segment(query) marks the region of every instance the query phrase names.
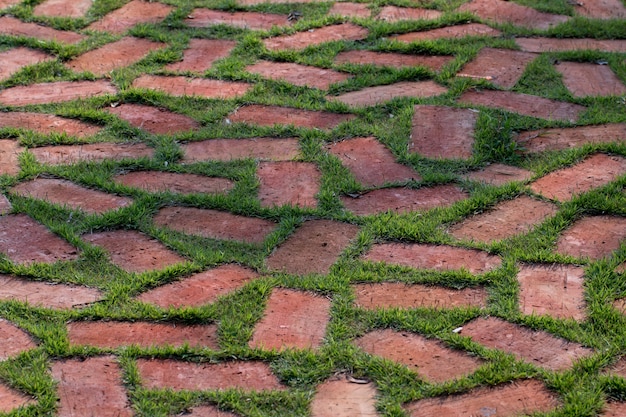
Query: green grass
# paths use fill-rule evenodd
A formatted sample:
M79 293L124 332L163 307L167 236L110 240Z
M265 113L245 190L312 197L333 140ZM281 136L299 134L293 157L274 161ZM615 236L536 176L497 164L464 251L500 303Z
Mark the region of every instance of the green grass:
M583 51L539 54L512 90L584 105L588 108L577 124L531 118L493 109L480 109L473 157L467 160L435 161L407 152L414 104L456 105L455 98L472 87L496 88L486 82L455 78L455 74L484 47L516 48L513 36L590 37L600 39L626 39L626 21L617 19L605 22L578 17L545 32L506 25L492 25L503 32L503 37L429 41L404 44L389 40L390 35L482 20L453 10L465 1L425 0L418 4L445 12L438 20L390 23L367 19L354 20L371 31L366 40L333 42L296 51L267 52L261 41L268 36L304 31L345 20L327 16L331 3L261 5L245 8L225 0L163 0L177 8L162 24L136 26L129 34L169 44L166 49L152 53L137 64L111 72L111 81L121 90L117 96L46 105L26 106L25 110L56 114L101 125L104 131L87 141L144 142L155 149L155 158L49 167L38 163L28 151L20 156L21 172L15 176L0 176L0 190L10 198L14 213L26 213L80 249L78 261L26 266L13 263L0 254L0 272L42 281L78 284L98 288L105 294L104 301L70 311L56 311L13 301L0 301L0 316L31 332L39 347L0 363L0 379L34 397L38 403L13 412L11 416L53 416L58 398L49 370L51 360L97 355L110 350L69 346L65 324L71 320L140 320L188 324L218 323L221 349L163 348L144 349L129 347L112 350L118 356L132 403L138 416L173 416L196 405L210 403L245 416L306 416L316 386L338 371L374 380L379 391L377 405L380 416L405 416L401 406L406 402L498 384L520 378L539 378L559 396L564 406L544 416L597 416L608 399L626 400L626 380L604 375L603 370L626 353L626 318L610 306L614 300L626 296L626 276L614 271L626 258L626 242L607 259L592 262L554 254L557 236L583 215L604 214L626 217L626 177L558 205L558 212L528 233L491 244L456 241L445 232L446 226L521 195L532 194L524 184L489 186L462 179L466 172L497 162L531 170L536 178L600 152L626 157L626 137L620 143L589 145L576 149L538 154L523 154L513 139L514 132L533 129L626 122L625 97L574 98L567 90L553 64L558 61L596 62L603 59L626 84L626 54ZM329 143L356 136L375 136L403 163L415 169L422 179L405 185L414 188L456 182L470 197L448 208L399 215L387 213L359 218L344 210L339 195L367 190L323 147ZM256 161L249 160L181 165L180 142L219 138L244 138L261 136L298 137L303 161L316 162L323 175L318 209L262 208L257 198ZM154 357L201 361L252 359L267 361L289 391L254 393L231 390L220 392L178 392L142 389L134 359ZM267 352L248 348L248 342L272 289L278 287L315 291L332 298L332 317L323 347L316 351ZM514 359L511 355L485 348L450 331L481 315L492 315L594 348L595 354L565 372L552 372ZM225 101L178 97L129 87L140 73L166 74L164 66L179 59L191 38L230 39L239 42L233 53L206 72L204 77L251 82L255 87L243 97ZM401 365L368 355L350 342L368 331L385 328L415 332L482 358L485 363L475 374L441 384L431 384ZM1 13L60 29L81 31L90 37L74 46L0 34L0 51L19 46L35 48L54 55L56 60L27 67L0 83L0 89L41 82L94 79L94 75L72 73L63 64L75 56L122 37L84 30L89 24L126 2L119 0L96 0L85 19L54 19L33 15L33 7L42 1L28 0ZM580 322L522 315L517 307L518 287L516 273L520 262L577 264L584 268L588 319ZM301 224L309 218L333 219L360 225L360 234L326 276L313 274L301 277L267 271L263 260ZM421 283L459 288L484 285L490 293L486 309L460 308L438 311L425 308L367 311L355 307L351 283L386 281ZM450 244L486 250L503 258L502 268L475 276L464 271L442 273L360 261L360 256L374 243L386 241ZM262 244L243 244L185 235L155 226L151 217L166 204L223 210L277 221L278 227ZM142 292L230 261L258 270L262 277L216 302L198 308L162 309L140 303L133 298ZM81 234L112 229L135 229L155 237L190 261L182 265L142 274L128 273L111 264L105 251L82 242ZM64 178L84 186L133 198L131 206L101 215L90 215L64 207L9 194L12 185L42 175ZM329 132L287 126L263 127L224 123L224 118L238 106L248 103L275 104L305 109L355 113L357 117ZM227 195L182 195L168 192L150 193L112 183L112 177L122 171L147 169L225 177L237 183ZM186 27L182 20L196 7L278 13L301 12L303 17L292 28L252 31L219 25L202 29ZM354 77L331 87L327 92L264 79L246 72L244 67L260 59L292 62L342 70ZM198 120L201 129L176 136L151 135L102 110L115 102L139 103L162 107ZM433 98L404 98L357 110L324 98L374 85L431 79L449 88L449 93ZM356 49L417 54L453 55L455 59L437 74L425 68L393 69L362 65L337 65L332 61L339 52ZM0 137L14 139L27 149L47 145L85 142L67 135L43 135L20 129L0 128ZM565 0L517 0L541 11L574 15L573 7ZM416 5L405 0L375 0L370 7Z

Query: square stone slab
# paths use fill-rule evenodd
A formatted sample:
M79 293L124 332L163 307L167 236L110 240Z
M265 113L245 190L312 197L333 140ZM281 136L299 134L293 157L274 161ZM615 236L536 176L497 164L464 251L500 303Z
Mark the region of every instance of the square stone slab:
M111 107L103 108L103 110L113 114L128 122L133 126L147 131L154 134L173 134L187 132L201 128L200 123L187 116L169 111L163 108L130 103L126 103Z
M582 146L586 144L609 143L613 142L618 143L622 141L626 138L626 123L619 124L609 124L593 126L585 126L569 128L561 128L545 129L521 132L514 136L514 140L520 145L524 152L538 152L568 149Z
M116 160L129 159L135 159L153 156L154 150L142 143L95 143L79 145L67 145L47 146L29 149L39 163L52 165L67 164L71 164L83 161L100 161L108 159Z
M596 260L608 257L615 251L618 250L621 244L626 238L626 218L615 216L588 216L580 219L563 232L556 245L556 252L563 255L568 255L580 258L587 258L591 260Z
M115 230L82 235L81 239L89 243L100 247L107 251L113 263L125 271L139 273L157 270L185 262L186 260L174 252L170 250L161 242L142 233L134 230Z
M152 192L171 192L185 194L208 193L206 194L227 193L234 187L234 182L225 178L209 177L195 174L155 171L135 171L117 175L113 178L114 182L128 186L142 189Z
M327 99L341 102L350 106L363 107L371 106L383 103L399 97L411 97L420 98L431 97L444 94L448 91L446 88L432 81L419 81L415 82L400 82L392 84L365 88L361 90L346 93L336 96L327 96Z
M157 23L166 18L175 7L158 2L138 0L132 0L121 7L104 16L103 18L93 23L86 28L89 30L106 31L115 34L121 34L139 23Z
M286 82L300 86L306 86L326 90L333 84L341 82L352 77L348 74L339 72L331 69L327 69L287 62L280 62L260 61L255 64L246 67L246 71L257 74L263 77Z
M423 66L433 71L439 71L442 67L455 59L451 56L442 56L414 55L398 53L369 51L365 50L354 50L350 51L341 52L335 57L334 64L345 64L368 65L399 68L408 67Z
M201 78L194 78L178 76L142 75L133 81L132 88L144 88L158 91L175 96L187 96L211 99L228 99L238 97L244 95L253 86L243 82L233 82L213 79Z
M286 205L303 208L315 208L318 202L316 197L320 190L321 179L322 175L316 164L308 162L284 161L278 162L260 162L257 171L257 176L259 180L259 187L258 196L262 207L276 207Z
M169 71L192 72L203 72L211 68L214 63L219 60L228 56L236 46L236 41L219 39L190 39L187 49L184 49L182 61L176 62L168 65L163 68Z
M511 200L502 202L492 209L482 214L476 215L454 225L449 228L451 235L458 239L468 239L488 243L512 237L529 231L548 217L553 216L557 211L557 206L551 203L532 199L526 196L521 196Z
M83 138L93 136L102 131L101 127L73 119L69 119L51 114L28 112L0 112L0 128L7 127L32 131L40 134L47 135L54 133L59 134L63 134L74 137Z
M342 114L323 111L315 111L285 107L276 106L256 105L253 104L240 107L228 116L228 121L234 123L242 123L255 124L263 126L286 125L292 125L298 127L325 129L332 129L336 127L340 124L356 117L352 114Z
M425 105L415 105L412 120L409 152L416 153L428 158L468 159L472 156L474 140L474 131L478 113L469 109L454 108L445 106Z
M0 33L13 36L21 36L39 39L45 41L56 41L56 42L72 44L87 38L88 37L74 32L58 30L35 23L27 23L13 17L7 16L2 16L0 19Z
M115 86L108 81L104 80L99 80L95 81L63 81L47 83L43 83L11 87L0 91L0 104L11 106L22 106L34 104L41 104L54 103L107 95L114 95L118 92Z
M197 8L185 19L185 23L191 27L202 28L222 24L244 29L259 30L269 30L274 27L288 26L290 23L287 15L251 12L230 12L201 8Z
M43 52L23 47L17 47L1 52L0 53L0 62L2 62L2 66L0 66L0 81L10 78L14 74L20 71L24 67L36 64L54 59L54 57Z
M212 139L185 143L180 145L184 154L182 160L183 163L191 163L215 160L216 161L228 161L244 159L283 161L295 160L300 154L300 150L299 143L297 138L275 138L267 137L265 138L239 139Z
M469 24L464 24L444 27L427 31L411 32L399 35L390 36L389 39L405 43L412 43L418 41L442 39L447 39L460 38L472 36L479 36L496 37L501 35L501 32L486 25L477 23L471 23Z
M567 89L576 97L599 96L618 96L626 94L626 87L622 82L615 74L608 65L601 65L592 63L570 62L564 61L555 66L556 70L563 75L563 82Z
M368 30L360 26L350 23L343 23L337 25L325 26L311 31L299 32L295 34L275 37L266 39L263 42L266 48L271 51L290 49L299 50L313 45L317 45L328 42L339 41L351 41L360 40L366 38L368 34Z
M466 77L486 80L497 86L509 89L515 85L524 72L527 65L535 59L537 55L532 53L512 50L490 48L486 47L481 50L476 58L465 65L457 75L460 77Z
M498 0L473 0L464 4L457 10L471 12L483 19L491 20L498 23L510 23L514 25L543 30L554 27L561 23L567 22L570 18L569 16L540 12L535 9L518 4L514 2Z

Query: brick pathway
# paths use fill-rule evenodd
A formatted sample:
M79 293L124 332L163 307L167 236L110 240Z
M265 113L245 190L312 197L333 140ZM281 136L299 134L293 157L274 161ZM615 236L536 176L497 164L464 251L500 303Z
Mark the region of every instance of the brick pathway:
M426 7L356 2L321 4L315 1L241 0L227 10L189 5L181 1L0 0L0 276L0 412L18 415L99 416L223 416L309 415L313 417L432 416L500 416L575 411L582 396L586 415L622 416L626 411L624 334L626 254L626 106L626 39L554 36L551 31L589 19L626 19L623 0L567 2L568 15L532 8L533 1L469 0L455 7L437 1ZM558 99L531 85L533 66L547 64L560 87ZM575 385L559 374L583 370ZM475 15L473 20L450 21L446 16ZM599 409L598 389L607 400ZM463 45L479 45L467 55ZM598 115L602 125L587 122Z

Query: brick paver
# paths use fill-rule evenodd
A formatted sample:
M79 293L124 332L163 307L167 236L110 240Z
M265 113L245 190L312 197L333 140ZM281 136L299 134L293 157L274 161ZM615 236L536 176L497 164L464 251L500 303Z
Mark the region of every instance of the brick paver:
M251 12L233 12L221 11L201 8L197 8L185 19L185 23L189 26L199 28L220 24L255 30L269 30L275 26L279 27L288 25L289 23L286 15Z
M327 14L332 15L336 15L350 18L351 17L355 17L366 18L371 16L372 12L366 3L342 2L335 2Z
M294 63L260 61L252 65L246 67L246 71L257 74L263 77L286 82L300 86L306 86L324 90L328 89L330 85L344 81L351 77L349 74L339 72L334 70L302 65Z
M165 109L156 107L130 103L126 103L113 107L109 107L102 109L117 116L128 122L133 126L147 131L154 134L173 134L187 132L200 128L200 124L193 119L187 116L169 111Z
M442 13L437 10L407 7L387 6L383 6L377 16L378 19L390 22L395 22L409 20L433 20L439 18Z
M195 174L153 171L136 171L117 175L113 178L115 182L131 187L140 188L152 192L165 192L169 191L175 193L187 194L196 193L226 193L234 187L233 181L224 178L210 177Z
M74 32L58 30L50 27L30 22L23 22L16 18L9 16L2 16L0 19L0 33L15 36L22 36L32 38L36 38L45 41L53 41L71 44L79 42L84 39L87 39L85 35L79 34Z
M340 52L335 58L334 62L337 64L349 64L380 66L386 66L398 68L418 66L423 66L435 71L439 71L442 67L450 62L454 58L450 56L420 55L405 54L386 52L381 52L361 50ZM338 4L346 4L344 3L335 3Z
M447 92L446 88L432 81L418 81L414 82L401 82L387 85L370 87L360 90L346 93L336 96L328 96L327 99L341 102L350 106L373 106L396 98L405 97L410 97L423 98L441 95Z
M184 154L182 160L183 163L189 163L214 160L215 161L228 161L240 159L246 159L284 161L296 159L300 154L300 150L298 139L294 138L253 138L251 139L214 139L190 142L181 145Z
M566 87L575 97L598 96L614 95L618 96L626 93L626 87L615 74L608 65L600 65L591 63L569 62L560 62L555 68L563 77L563 82Z
M24 148L20 146L17 141L8 139L0 139L0 174L9 175L15 175L20 172L19 161L19 156L24 150Z
M603 125L574 127L572 128L563 128L545 129L521 132L514 137L524 152L540 152L552 150L560 150L578 147L588 144L609 143L613 142L620 143L626 135L626 124L607 124Z
M427 31L411 32L400 35L391 36L390 39L396 40L400 42L409 43L420 41L439 39L447 39L462 38L472 36L476 36L497 37L502 33L486 25L474 23L460 25L448 26Z
M211 99L228 99L244 95L251 87L249 83L227 81L203 78L193 78L181 76L172 76L142 75L133 81L132 87L137 88L144 88L158 91L175 96L187 96Z
M54 59L54 57L43 52L23 47L17 47L1 52L0 53L0 60L3 64L0 68L0 81L10 78L14 74L20 71L24 67L36 64Z
M0 91L0 104L11 106L21 106L33 104L41 104L68 101L106 95L108 94L113 95L117 94L117 89L109 81L103 80L96 81L62 81L27 85L8 88Z
M576 12L581 15L592 18L601 19L607 19L626 18L626 6L619 0L600 0L602 1L590 2L578 2L574 4Z
M228 40L208 39L191 39L188 44L188 48L184 50L182 60L177 62L171 63L164 67L168 71L194 72L202 72L208 70L216 61L228 56L236 45L235 41Z
M568 16L540 12L532 8L520 5L514 2L507 2L499 0L474 0L464 4L457 10L471 12L484 19L491 20L500 23L510 23L516 25L538 29L547 29L569 20Z
M281 161L279 162L260 162L257 171L257 176L259 179L259 199L262 207L273 207L287 205L303 208L314 208L318 205L316 197L319 192L321 179L321 173L318 168L314 163L290 161Z
M92 0L47 0L33 8L33 15L42 15L50 17L62 17L79 18L85 16L92 4Z
M95 135L103 129L98 126L73 119L58 116L51 114L28 112L0 112L0 128L8 127L33 131L40 134L48 135L53 133L62 134L79 138L85 138Z
M99 20L88 26L89 30L105 31L117 34L123 33L134 26L140 23L157 23L163 20L174 8L171 6L158 2L139 0L132 0L121 7L112 11Z
M584 217L576 221L562 233L556 244L556 252L565 255L595 260L610 256L612 252L617 250L620 246L621 242L626 238L626 218L622 217L601 215Z
M276 106L254 105L247 105L239 108L228 116L228 120L233 123L241 123L256 124L264 126L272 126L277 124L292 125L299 127L325 129L332 129L341 123L353 119L355 116L351 114L342 114L323 111L316 111Z
M475 171L468 173L465 177L470 180L482 182L493 185L502 185L513 181L520 182L525 182L532 178L533 173L525 169L503 164L490 164L480 171Z
M29 406L27 405L35 404L35 401L24 394L10 387L0 383L0 412L8 413L19 407Z
M66 309L77 307L85 306L100 300L102 296L101 292L96 289L85 287L58 283L52 284L44 282L24 279L9 275L0 274L0 300L15 300L27 303L36 306L59 309Z
M626 40L609 40L589 39L567 38L549 38L539 37L527 38L521 37L515 39L516 44L520 47L522 51L541 53L542 52L578 50L576 49L589 50L596 50L610 52L626 52Z
M616 402L610 402L605 405L601 417L620 417L626 413L626 403Z
M352 383L344 375L338 375L330 378L316 387L316 391L310 405L311 417L375 417L379 415L376 411L375 405L378 392L374 384L370 382L362 383Z
M0 0L0 10L17 4L22 0Z
M36 348L37 345L29 334L12 323L4 319L0 319L0 337L2 341L0 345L0 360L5 360L28 350Z
M153 156L154 150L142 143L92 143L94 144L46 146L35 148L29 150L35 157L37 161L43 164L57 165L62 164L70 164L82 161L100 161L108 159L116 160L129 159L134 159Z
M368 30L360 26L350 23L344 23L337 25L324 27L310 31L303 32L299 32L293 35L280 36L267 39L263 42L266 48L272 51L288 49L302 49L309 46L333 41L358 40L365 38L368 34Z
M526 52L510 50L490 48L483 48L479 53L476 58L465 65L457 75L461 77L466 77L486 80L497 86L509 89L513 87L521 77L525 70L526 66L536 58L535 54Z

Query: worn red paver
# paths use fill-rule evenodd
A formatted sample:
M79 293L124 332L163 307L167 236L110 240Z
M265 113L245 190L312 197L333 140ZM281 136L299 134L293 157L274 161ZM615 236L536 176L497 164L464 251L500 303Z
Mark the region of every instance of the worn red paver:
M311 293L287 289L274 289L267 302L264 316L256 325L249 346L255 348L281 351L287 349L316 349L322 345L328 323L330 319L330 311L331 301L327 298Z
M92 0L47 0L33 8L33 15L42 15L50 17L62 17L77 18L84 17L92 4Z
M185 412L184 416L189 417L240 417L241 415L222 410L216 406L208 405L202 406L193 407Z
M577 2L573 4L576 12L580 15L596 19L621 19L626 18L626 8L620 0L596 0L598 1Z
M12 87L0 91L0 104L11 106L21 106L33 104L43 104L75 100L76 99L86 99L90 97L101 96L109 94L114 95L118 93L116 87L106 80L98 80L96 81L63 81L47 83L43 83Z
M615 216L588 216L580 219L563 232L557 242L556 248L556 252L565 255L581 258L588 258L592 260L602 259L609 256L620 247L620 243L626 238L626 218Z
M398 163L390 150L373 137L356 138L348 139L335 143L326 146L326 150L341 160L342 164L353 174L357 181L366 187L373 187L395 182L404 182L412 180L420 180L421 178L417 172L405 165Z
M400 97L409 97L422 98L431 97L447 93L446 88L430 80L428 81L419 81L413 82L409 81L396 83L392 84L365 88L361 90L346 93L336 96L328 96L327 99L341 102L350 106L373 106Z
M20 172L19 161L19 156L24 150L24 148L20 146L16 140L4 139L0 139L0 174L11 175L15 175Z
M484 308L487 304L488 293L485 288L480 287L457 289L418 284L409 284L397 282L384 282L380 283L362 283L352 285L355 295L355 303L357 307L369 310L395 308L405 309L426 308L436 309L469 308L473 307Z
M34 306L58 309L66 309L83 306L99 301L103 296L99 290L81 286L58 283L49 283L24 279L9 275L0 274L0 300L14 300L27 303Z
M228 99L244 95L253 85L243 82L235 82L203 78L193 78L181 76L142 75L133 81L132 87L150 89L163 92L175 96L190 96L213 99Z
M364 260L407 266L420 269L429 269L441 271L464 269L473 274L481 274L500 267L502 261L499 257L480 250L443 245L394 243L373 244L371 249L363 256Z
M548 99L536 96L505 91L485 90L481 91L467 91L460 96L459 102L474 105L498 108L528 116L541 118L549 120L562 120L575 122L586 107L576 104Z
M99 133L102 129L101 127L77 120L66 118L51 114L28 112L0 112L0 128L4 128L8 127L33 131L40 134L50 134L55 133L80 138L90 137Z
M0 217L0 252L4 254L12 261L16 263L27 264L31 264L35 262L48 263L53 263L59 261L70 261L76 259L78 255L77 249L61 238L53 233L44 226L25 214L15 214Z
M454 108L445 106L427 105L415 105L413 114L409 147L409 152L413 152L429 158L467 159L471 157L474 143L474 129L478 117L477 113L469 109Z
M200 128L200 123L189 117L184 115L172 112L163 108L130 103L126 103L113 107L109 107L102 109L117 116L126 121L135 127L140 128L154 134L174 134L184 132L188 132Z
M601 154L596 154L587 158L583 161L573 166L552 172L532 183L530 187L532 191L554 200L565 201L572 199L575 196L605 185L615 180L626 173L626 158Z
M143 189L152 192L166 192L166 191L183 194L204 193L212 194L217 193L225 193L231 190L234 186L234 182L225 178L209 177L196 174L153 171L135 171L117 175L112 179L117 183L131 187Z
M608 65L601 65L593 63L570 62L564 61L555 66L555 69L562 74L565 87L576 97L597 96L606 96L611 95L618 96L626 93L626 87L611 69Z
M286 15L266 13L248 12L231 12L201 8L197 8L185 19L185 23L189 26L199 28L222 24L242 28L256 30L269 30L275 26L279 27L286 26L290 24Z
M12 205L5 195L1 194L0 195L0 216L9 213L12 209ZM2 158L2 156L0 153L0 158ZM1 145L0 143L0 147L1 149Z
M318 45L322 43L337 41L351 41L360 40L366 38L368 34L368 30L360 26L350 23L343 23L336 25L326 26L309 31L301 32L291 35L280 36L266 39L263 42L267 49L273 51L287 49L302 49L309 46Z
M189 390L193 391L237 389L247 391L259 391L282 390L286 388L279 381L266 363L255 361L237 361L217 363L196 363L173 360L159 360L137 359L137 366L142 384L146 389L158 389Z
M0 412L9 413L18 407L22 407L37 403L33 399L18 391L4 384L0 384Z
M456 76L487 80L497 86L509 89L515 85L524 72L527 65L537 57L534 53L511 50L491 48L482 48L477 57L464 66Z
M561 405L557 395L549 391L541 381L528 379L494 387L477 388L466 393L442 397L429 398L406 404L404 408L410 417L438 417L442 416L451 417L476 416L507 417L537 413L548 412Z
M316 195L319 193L322 174L314 163L307 162L285 161L277 162L260 162L256 173L260 183L258 194L259 199L262 207L273 207L287 205L303 208L315 208L317 205Z
M626 378L626 357L622 356L619 360L603 372L603 374L614 376L618 376L624 378Z
M329 15L336 15L349 18L353 17L356 18L367 18L371 16L372 12L366 3L342 2L335 2L328 12Z
M501 35L501 32L486 25L475 23L471 23L469 24L464 24L444 27L426 31L412 32L394 36L390 36L388 39L400 41L398 42L410 43L418 41L442 39L459 38L474 36L496 37Z
M376 410L376 399L379 394L374 384L370 382L360 383L353 383L344 375L339 374L332 377L316 387L316 391L310 404L311 417L375 417L379 415Z
M28 350L36 348L37 344L33 341L30 335L7 320L0 318L0 337L2 341L0 345L0 360L5 360Z
M479 318L465 324L461 332L461 336L469 336L473 341L491 349L498 349L513 355L519 360L522 360L553 371L560 371L570 368L574 362L593 353L593 351L581 345L558 338L546 332L531 329L513 324L495 317Z
M21 2L21 0L0 0L0 10L17 4Z
M136 300L143 302L156 305L162 308L196 307L213 302L219 298L235 291L259 276L254 271L234 264L225 264L193 275L153 289L141 294Z
M98 214L130 205L132 202L131 198L122 197L96 190L83 187L67 180L52 178L42 178L40 177L33 180L20 183L11 188L11 192L21 196L44 200L50 203L68 207L72 209L76 209L81 210L87 213L94 213Z
M121 7L109 13L102 18L87 27L88 30L106 31L116 34L120 34L140 23L157 23L163 20L175 7L158 2L137 0L132 0Z
M449 232L458 239L467 239L485 242L491 242L504 239L527 232L540 223L557 212L557 207L552 203L536 200L526 196L521 196L514 199L502 202L492 209L484 213L473 216L450 227Z
M462 5L458 10L471 12L483 19L491 20L498 23L510 23L514 25L527 27L537 29L548 29L569 20L568 16L540 12L535 9L512 2L499 0L473 0Z
M220 39L190 39L187 49L184 50L182 60L167 65L163 68L169 71L192 72L203 72L207 70L218 60L228 56L236 45L236 41Z
M288 125L293 125L297 127L324 129L332 129L341 123L352 119L356 116L352 114L346 114L334 113L323 111L315 111L285 107L261 105L246 105L239 108L228 116L229 121L235 123L242 123L255 124L265 126L271 126L279 124Z
M407 7L400 7L388 5L381 8L381 9L376 18L382 20L389 22L395 22L409 20L433 20L439 18L443 13L437 10L417 8Z
M338 53L334 60L335 64L353 64L362 65L385 66L398 68L407 67L424 66L434 71L438 71L445 65L452 61L453 57L444 55L440 56L420 55L414 55L398 53L369 51L365 50L353 50Z
M56 361L52 363L51 368L52 377L57 385L57 390L60 400L57 413L58 417L71 417L79 415L91 415L94 410L98 410L98 415L104 417L130 417L134 416L123 382L123 373L114 356L100 356Z
M54 41L72 44L87 38L87 36L73 32L57 30L52 28L35 23L27 23L13 17L7 16L2 16L0 19L0 33L8 35L30 37L46 41Z
M517 275L520 286L519 303L522 314L533 315L548 315L555 318L581 320L585 319L584 276L584 268L568 265L540 265L522 264Z
M357 235L359 231L359 227L355 225L328 220L310 220L303 223L288 239L272 252L266 262L268 269L279 270L291 274L308 274L312 273L327 274L340 255Z
M124 346L134 345L144 348L159 346L183 347L187 345L192 348L203 348L218 349L217 336L217 325L191 325L142 322L96 321L79 321L67 323L68 337L70 345L85 345L108 349L114 349Z
M400 332L389 329L372 331L355 340L355 344L366 352L404 365L430 382L441 383L448 380L461 378L474 372L481 366L482 361L458 350L454 350L447 347L442 343L436 340L426 338L418 334L406 332Z
M180 145L184 154L182 160L183 163L189 163L213 160L222 161L228 161L240 159L270 160L279 161L296 159L300 154L300 150L298 139L294 138L267 138L237 139L214 139L190 142Z
M140 232L132 230L115 230L102 232L85 234L80 237L85 241L100 247L107 251L110 257L111 262L127 272L134 272L138 273L162 269L172 265L183 263L185 259L169 249L159 241Z
M487 184L499 186L511 182L525 182L531 179L533 172L518 167L495 163L487 165L484 169L468 173L465 177L469 180L483 182Z
M249 6L261 4L277 4L284 3L284 0L237 0L237 5ZM306 3L317 2L320 0L291 0L293 4L294 3Z
M430 187L423 187L418 189L404 188L388 188L373 190L363 194L341 196L340 198L345 208L356 215L360 216L373 215L384 212L391 212L401 214L416 211L423 211L439 207L447 207L461 200L468 198L470 195L454 185L441 185Z
M82 161L100 161L108 159L116 160L129 159L134 159L153 156L155 150L142 143L97 143L77 145L67 145L47 146L28 149L35 157L37 161L43 164L57 165L62 164L70 164Z
M552 51L585 50L596 50L610 52L626 52L626 40L601 40L586 38L545 38L541 37L529 38L522 38L515 38L515 42L523 51L539 53Z
M171 207L162 208L153 219L157 226L166 227L179 232L213 239L234 240L252 243L261 243L277 226L275 222L259 218L243 216L221 211L188 207Z
M0 53L0 62L2 62L2 66L0 68L0 81L7 79L19 71L24 67L54 59L54 57L43 52L23 47L17 47L1 52Z
M287 62L280 62L260 61L252 65L246 67L246 71L257 74L263 77L287 82L299 86L306 86L326 90L333 84L344 81L351 77L349 74L339 72L331 69L327 69Z
M116 69L134 64L147 56L150 52L164 48L167 44L152 41L142 38L125 37L119 40L89 51L69 61L66 66L73 71L78 72L90 72L96 75L102 76Z
M620 402L608 402L605 406L601 415L601 417L618 417L626 415L626 403Z
M582 146L586 144L611 143L613 142L618 143L626 140L626 124L611 124L565 128L542 129L538 130L521 132L514 136L514 140L520 145L524 152L538 152L568 149Z

